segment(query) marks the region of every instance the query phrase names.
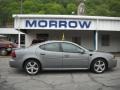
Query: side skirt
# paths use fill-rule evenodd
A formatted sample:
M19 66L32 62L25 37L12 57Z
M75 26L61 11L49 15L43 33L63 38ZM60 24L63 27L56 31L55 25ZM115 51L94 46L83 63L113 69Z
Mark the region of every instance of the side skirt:
M90 68L88 68L42 68L42 70L86 70Z

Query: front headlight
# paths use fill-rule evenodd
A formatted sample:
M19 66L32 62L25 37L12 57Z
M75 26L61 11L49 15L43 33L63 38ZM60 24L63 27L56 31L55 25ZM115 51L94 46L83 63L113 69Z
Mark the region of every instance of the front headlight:
M111 59L115 59L115 55L111 54Z
M110 53L109 52L108 56L109 59L112 60L110 59L115 59L115 55L114 55Z
M113 55L113 59L115 59L115 55Z

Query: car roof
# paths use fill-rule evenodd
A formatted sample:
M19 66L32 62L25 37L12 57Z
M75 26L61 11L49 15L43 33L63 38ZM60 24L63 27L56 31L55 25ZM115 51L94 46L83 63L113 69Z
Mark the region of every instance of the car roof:
M41 43L44 44L42 43L47 43L58 42L65 42L72 43L74 42L68 41L64 41L66 40L62 41L64 40L49 40Z
M49 43L60 42L64 42L73 43L69 41L57 40L49 40L47 41L46 41L39 43L31 45L33 46L37 46Z

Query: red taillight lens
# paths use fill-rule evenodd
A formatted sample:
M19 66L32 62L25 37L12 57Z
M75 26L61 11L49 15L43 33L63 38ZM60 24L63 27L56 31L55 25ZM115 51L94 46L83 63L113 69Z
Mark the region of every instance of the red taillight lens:
M16 55L15 51L12 51L11 56L13 58L17 57L16 56Z

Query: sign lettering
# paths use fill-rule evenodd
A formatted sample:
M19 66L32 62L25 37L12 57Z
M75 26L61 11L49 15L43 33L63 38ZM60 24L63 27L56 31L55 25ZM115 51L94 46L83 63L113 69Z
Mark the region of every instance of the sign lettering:
M51 28L58 29L64 29L62 28L67 29L76 29L74 28L83 29L89 29L91 25L92 22L89 20L48 20L42 19L44 20L26 20L25 23L25 27L28 28L46 28L53 29Z

